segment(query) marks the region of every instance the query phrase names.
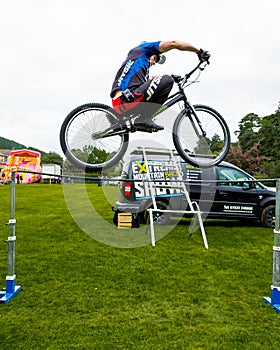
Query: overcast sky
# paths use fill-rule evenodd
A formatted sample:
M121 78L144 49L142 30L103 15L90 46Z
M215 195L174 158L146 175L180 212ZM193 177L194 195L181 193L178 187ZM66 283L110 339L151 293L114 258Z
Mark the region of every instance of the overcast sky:
M59 143L59 132L61 124L68 113L77 106L89 102L100 102L111 105L109 93L116 71L130 49L143 41L152 41L178 39L186 41L211 52L211 63L200 77L200 83L190 86L188 94L191 102L207 104L218 110L226 119L233 134L238 128L238 122L247 114L253 112L261 116L274 113L280 100L280 51L279 28L280 0L201 0L197 1L179 0L143 0L137 3L129 1L93 0L0 0L1 5L0 20L1 42L0 114L1 126L0 136L49 152L53 151L61 154ZM184 74L198 61L195 54L185 52L173 51L167 53L166 65L155 67L154 73Z

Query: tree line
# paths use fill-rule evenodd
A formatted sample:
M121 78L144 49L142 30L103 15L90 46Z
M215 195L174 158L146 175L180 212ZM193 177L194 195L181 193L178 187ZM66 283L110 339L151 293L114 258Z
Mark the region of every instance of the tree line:
M280 137L279 133L280 129L280 103L278 108L279 109L272 114L264 117L259 117L256 113L251 113L242 118L238 125L239 129L235 131L238 141L231 144L230 150L225 160L238 166L252 175L265 178L276 178L280 177Z

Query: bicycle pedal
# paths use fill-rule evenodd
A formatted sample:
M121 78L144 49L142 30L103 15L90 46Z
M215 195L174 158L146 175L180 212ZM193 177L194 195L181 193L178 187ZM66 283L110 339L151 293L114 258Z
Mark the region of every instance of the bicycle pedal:
M131 133L133 133L139 130L133 126L134 127L130 127L132 128L128 131Z
M151 133L154 131L150 128L149 128L141 126L136 126L135 129L135 131L139 131L144 132Z
M156 132L161 130L163 129L156 128L151 125L152 126L148 126L147 124L137 124L133 126L136 128L137 132L138 131L150 133Z

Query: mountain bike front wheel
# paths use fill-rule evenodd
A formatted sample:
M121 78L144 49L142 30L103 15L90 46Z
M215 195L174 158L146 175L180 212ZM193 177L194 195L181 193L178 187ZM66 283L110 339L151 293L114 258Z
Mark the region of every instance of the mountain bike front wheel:
M194 105L192 109L181 111L175 121L173 128L173 141L176 149L180 155L184 160L192 165L202 167L210 167L219 164L226 156L229 150L230 144L230 133L227 124L222 116L212 108L204 105Z
M129 139L128 132L124 132L117 135L110 135L110 131L112 132L114 124L118 124L118 118L110 107L104 104L90 103L78 107L68 114L61 127L60 134L60 143L64 154L70 162L79 168L88 171L100 171L103 169L107 169L115 165L122 158L126 151Z

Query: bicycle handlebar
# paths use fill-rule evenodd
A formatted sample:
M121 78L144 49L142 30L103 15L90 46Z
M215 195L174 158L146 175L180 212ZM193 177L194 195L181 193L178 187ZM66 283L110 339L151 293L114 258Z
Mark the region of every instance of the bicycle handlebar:
M200 61L196 67L190 72L185 75L185 76L187 79L190 78L190 77L197 69L204 70L205 66L209 64L209 62L205 61ZM203 68L201 67L203 63L204 64L205 64Z
M188 73L186 74L182 77L178 75L171 75L175 82L181 86L183 89L183 87L194 72L199 69L201 70L205 70L203 69L210 63L207 61L200 61L195 68ZM205 64L204 67L200 67L204 64Z

